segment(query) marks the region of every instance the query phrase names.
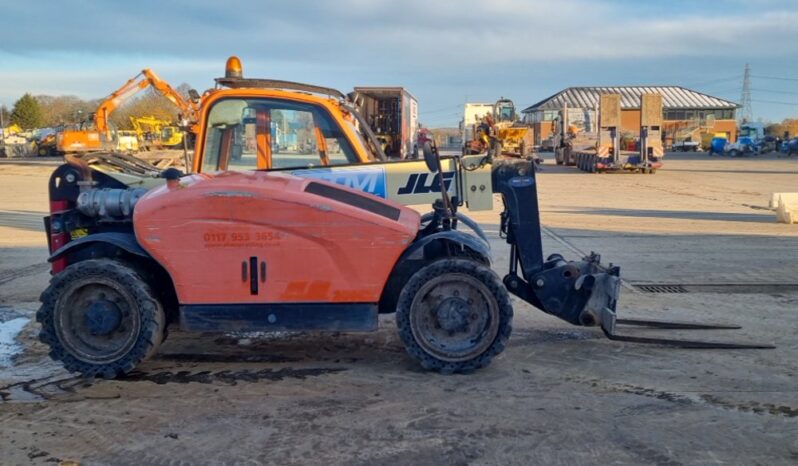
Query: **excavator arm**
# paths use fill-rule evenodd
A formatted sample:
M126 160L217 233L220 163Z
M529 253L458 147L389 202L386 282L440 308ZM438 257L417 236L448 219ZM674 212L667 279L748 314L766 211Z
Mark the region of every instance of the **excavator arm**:
M151 70L145 68L142 72L132 78L102 102L95 113L95 124L97 131L105 134L110 137L109 119L111 114L128 99L139 92L151 86L178 107L183 117L192 122L197 120L199 107L192 101L185 99L181 94Z

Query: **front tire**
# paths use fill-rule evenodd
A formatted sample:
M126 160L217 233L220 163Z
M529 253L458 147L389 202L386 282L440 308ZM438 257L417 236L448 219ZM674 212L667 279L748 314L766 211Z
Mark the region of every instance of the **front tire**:
M513 313L508 293L498 276L488 267L474 260L462 259L442 259L422 268L410 278L399 296L396 315L400 336L408 353L426 369L448 374L455 373L468 373L488 365L494 357L504 350L510 335Z
M109 379L128 373L140 363L153 355L162 341L165 333L165 315L161 304L150 287L135 270L120 262L108 259L97 259L75 263L53 277L49 286L40 297L42 305L37 313L37 321L41 323L40 340L49 345L51 358L62 362L67 370L80 373L86 377L103 377Z

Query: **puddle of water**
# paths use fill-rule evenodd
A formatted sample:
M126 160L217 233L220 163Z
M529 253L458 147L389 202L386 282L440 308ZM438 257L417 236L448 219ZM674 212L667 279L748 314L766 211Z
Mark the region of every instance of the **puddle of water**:
M4 368L11 367L12 363L12 357L21 351L22 347L15 340L17 336L24 327L30 320L29 318L21 317L9 320L5 322L0 322L0 368Z

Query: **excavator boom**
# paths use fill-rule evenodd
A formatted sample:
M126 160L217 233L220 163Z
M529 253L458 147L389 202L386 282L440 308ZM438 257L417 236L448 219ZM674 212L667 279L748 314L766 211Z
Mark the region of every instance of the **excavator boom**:
M69 130L58 133L57 138L57 150L62 153L79 152L89 152L107 149L112 138L111 130L109 122L110 115L126 101L137 93L150 87L154 88L179 108L183 120L194 123L198 120L199 108L194 101L187 99L150 69L144 69L103 100L94 114L94 129Z
M109 119L112 112L128 99L142 90L152 87L178 107L183 117L190 121L195 121L198 113L198 106L190 100L186 99L175 89L150 69L145 69L140 73L131 79L102 102L95 114L95 124L98 131L108 134L110 130Z

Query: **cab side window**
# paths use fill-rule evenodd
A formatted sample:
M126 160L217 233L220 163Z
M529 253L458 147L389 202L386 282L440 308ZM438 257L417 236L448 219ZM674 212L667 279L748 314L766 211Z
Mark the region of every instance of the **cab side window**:
M209 112L204 149L203 171L225 170L272 169L306 168L359 162L358 157L343 131L325 109L318 105L271 99L227 99L217 102Z

